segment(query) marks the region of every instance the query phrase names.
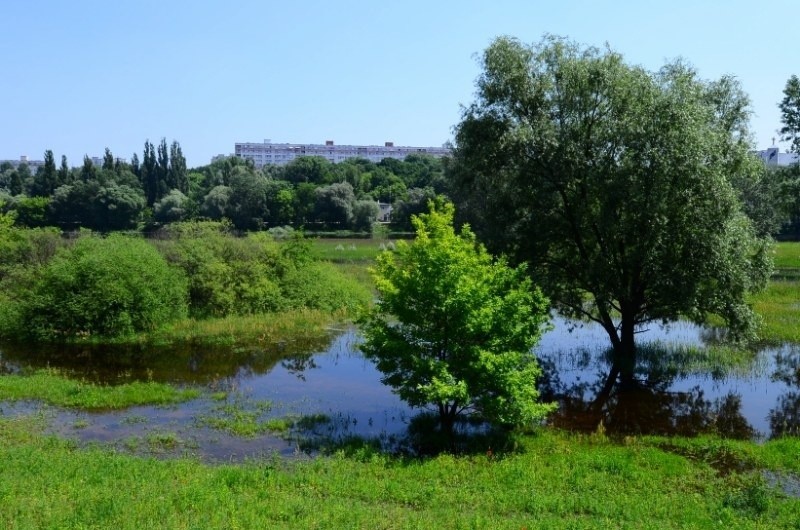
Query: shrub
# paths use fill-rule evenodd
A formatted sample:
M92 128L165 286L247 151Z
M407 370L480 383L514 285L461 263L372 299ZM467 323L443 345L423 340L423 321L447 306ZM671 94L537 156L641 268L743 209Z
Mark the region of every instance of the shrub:
M188 287L190 312L197 317L255 314L284 309L286 304L278 284L277 264L282 260L277 244L266 236L260 235L238 238L208 229L195 237L191 231L186 231L175 241L163 242L158 245L168 260L183 270L189 279Z
M370 290L353 279L343 275L336 267L328 263L312 262L303 266L291 269L287 271L282 283L283 293L291 307L314 309L329 311L345 310L349 312L356 311L368 305L372 297Z
M78 337L96 336L113 337L154 329L163 324L186 316L186 281L181 272L171 268L152 246L141 240L114 235L106 239L90 237L80 239L73 248L62 250L48 263L38 270L28 289L12 294L10 304L14 306L7 311L0 332L4 335L48 341L66 340Z
M178 239L157 242L159 248L169 261L184 271L189 280L190 312L197 317L258 314L282 310L304 308L328 311L353 310L368 303L371 297L368 290L330 265L312 261L308 242L298 233L292 231L288 240L278 243L267 233L254 233L242 238L233 237L213 229L203 230L199 223L179 223L167 233Z

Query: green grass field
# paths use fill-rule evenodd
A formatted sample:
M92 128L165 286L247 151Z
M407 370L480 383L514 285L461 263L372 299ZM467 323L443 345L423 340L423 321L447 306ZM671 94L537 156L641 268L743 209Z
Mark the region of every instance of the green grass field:
M373 262L379 253L395 247L397 242L387 240L369 239L326 239L318 238L316 239L311 239L312 245L312 254L315 258L329 261L337 263L348 262Z
M120 454L101 448L78 449L69 442L41 435L33 420L0 420L0 527L12 529L41 528L205 528L490 528L494 529L547 528L770 528L796 528L800 517L800 499L787 495L778 482L798 480L800 441L785 439L759 446L711 439L683 440L631 439L615 442L600 436L574 436L549 431L522 437L520 451L509 455L441 456L422 460L397 458L364 451L296 462L269 459L238 465L208 465L188 459L164 460ZM734 458L744 462L741 472L728 473L717 464Z
M800 269L800 242L780 242L775 245L775 254L774 259L775 267L779 269L785 269L789 268Z

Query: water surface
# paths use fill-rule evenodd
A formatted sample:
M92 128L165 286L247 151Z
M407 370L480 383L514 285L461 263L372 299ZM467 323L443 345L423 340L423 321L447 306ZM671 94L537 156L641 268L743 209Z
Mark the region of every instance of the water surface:
M0 403L0 414L9 415L43 411L52 431L81 441L107 443L128 451L161 454L186 453L217 460L236 460L272 454L301 455L310 447L353 436L380 440L385 447L393 447L403 438L414 415L421 411L409 408L380 382L380 373L358 353L356 330L333 331L327 339L282 342L266 348L208 348L187 346L173 349L55 348L19 349L4 347L0 351L0 373L51 365L77 377L108 384L134 380L154 380L204 388L204 398L170 407L136 407L120 412L74 412L28 403ZM599 428L608 433L697 435L706 431L737 438L764 439L800 431L800 347L793 345L762 349L733 364L724 361L697 366L685 358L687 349L715 343L715 333L690 324L680 323L640 330L639 344L661 344L642 362L633 385L602 393L610 368L606 334L599 326L555 320L553 329L545 334L535 351L544 372L539 385L543 399L559 402L560 408L548 421L559 428L590 432ZM259 411L259 422L275 418L315 418L319 420L282 433L265 433L247 438L210 428L206 419L220 416L225 406L248 412Z

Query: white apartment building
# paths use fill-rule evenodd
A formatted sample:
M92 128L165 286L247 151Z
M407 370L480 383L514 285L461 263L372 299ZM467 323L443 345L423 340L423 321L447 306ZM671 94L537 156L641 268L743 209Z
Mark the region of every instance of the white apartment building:
M437 157L442 157L451 155L451 149L447 147L423 147L395 146L393 142L387 142L382 146L335 145L333 140L329 140L322 144L305 144L273 143L268 139L261 143L235 143L235 156L252 160L256 168L260 168L266 165L284 165L299 157L306 156L320 156L335 164L351 158L362 158L376 163L386 158L403 159L412 154L425 154Z
M0 164L8 163L15 168L17 168L21 165L27 165L32 173L36 173L39 167L44 167L44 160L30 160L27 155L21 155L18 159L0 160Z
M758 151L755 154L761 158L768 167L785 167L800 162L800 158L797 154L788 152L781 153L777 147L772 147Z

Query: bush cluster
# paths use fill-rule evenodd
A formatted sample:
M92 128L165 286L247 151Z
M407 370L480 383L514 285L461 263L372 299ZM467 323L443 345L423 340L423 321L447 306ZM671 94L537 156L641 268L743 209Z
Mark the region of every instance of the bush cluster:
M184 271L189 280L188 296L191 314L196 317L210 317L253 314L300 308L319 309L333 311L341 308L352 309L369 301L370 294L365 288L342 275L334 267L312 261L308 242L298 237L279 243L266 233L253 233L243 237L234 237L224 233L225 226L217 223L181 223L167 231L172 237L159 242L159 247L169 262Z
M84 234L72 244L62 241L57 234L41 230L21 230L6 223L0 231L0 248L6 250L0 260L0 338L43 341L73 340L77 338L114 338L152 330L185 317L206 318L259 314L304 308L334 311L341 309L350 310L369 302L371 295L367 288L344 276L332 266L313 261L307 242L297 235L278 243L266 232L237 237L229 233L229 224L211 222L176 223L151 241L117 234L104 238Z
M4 335L48 341L83 336L121 336L154 329L163 323L173 321L186 315L186 280L182 272L170 266L153 246L140 239L115 235L107 238L85 237L78 240L73 247L59 250L52 259L42 266L30 269L27 280L22 282L12 294L9 306L2 321Z

